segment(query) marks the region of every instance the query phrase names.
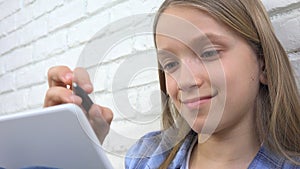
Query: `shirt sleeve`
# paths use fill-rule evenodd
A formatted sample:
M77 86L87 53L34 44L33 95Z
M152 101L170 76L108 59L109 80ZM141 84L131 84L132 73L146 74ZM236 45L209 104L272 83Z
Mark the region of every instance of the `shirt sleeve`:
M125 158L125 168L128 169L135 169L154 168L158 166L164 161L165 157L168 152L162 150L161 144L162 142L162 132L160 131L155 131L157 132L152 132L147 134L138 140L128 151ZM155 161L155 163L152 162Z

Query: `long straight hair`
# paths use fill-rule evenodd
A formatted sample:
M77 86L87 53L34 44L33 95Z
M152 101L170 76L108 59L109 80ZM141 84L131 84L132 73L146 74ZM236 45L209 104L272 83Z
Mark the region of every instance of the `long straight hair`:
M259 0L169 0L165 0L158 11L154 27L155 33L159 18L166 8L176 5L182 5L195 8L209 13L213 18L222 23L246 40L256 53L259 60L264 61L264 71L267 78L267 85L260 84L259 92L257 97L255 110L256 124L256 129L261 143L263 143L272 151L285 157L296 164L300 164L292 158L300 155L300 112L299 95L294 76L288 57L284 49L276 37L268 15L261 1ZM175 121L178 117L173 116L180 116L177 111L173 112L170 106L166 106L163 111L162 120L163 128L166 129L174 125ZM160 168L166 168L173 159L182 143L182 139L173 149L170 154ZM167 93L166 88L165 75L161 68L159 72L160 85L162 92ZM168 95L162 98L163 105L167 105L170 99Z

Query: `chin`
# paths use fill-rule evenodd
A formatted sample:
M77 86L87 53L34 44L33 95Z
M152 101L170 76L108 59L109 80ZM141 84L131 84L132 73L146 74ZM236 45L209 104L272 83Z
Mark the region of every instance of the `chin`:
M203 128L204 122L198 122L200 121L196 122L198 121L194 121L190 123L189 121L189 124L190 126L193 131L199 134L200 134Z
M214 124L209 124L204 122L206 121L202 120L198 120L196 121L190 125L192 123L189 123L189 124L191 127L191 129L195 132L199 134L210 135L211 135L216 132L218 125Z

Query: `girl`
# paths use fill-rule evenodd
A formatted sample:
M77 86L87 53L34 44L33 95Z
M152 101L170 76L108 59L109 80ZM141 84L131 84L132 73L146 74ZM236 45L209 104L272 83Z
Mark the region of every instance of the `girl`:
M126 168L198 168L299 168L300 144L300 120L298 92L289 61L283 48L275 36L267 14L260 0L166 0L158 12L154 27L155 33L154 37L158 55L160 84L162 91L168 95L163 100L163 105L167 105L163 112L163 130L146 134L129 151L126 157L125 164ZM88 92L92 92L92 87L85 70L77 69L73 72L65 67L56 67L49 70L49 83L50 87L45 98L45 107L73 101L78 105L82 101L64 86L71 84L72 80L77 81ZM90 122L102 142L108 130L108 125L104 125L103 119L109 124L112 118L112 113L109 109L94 105L90 113ZM77 73L78 79L74 79L73 73Z

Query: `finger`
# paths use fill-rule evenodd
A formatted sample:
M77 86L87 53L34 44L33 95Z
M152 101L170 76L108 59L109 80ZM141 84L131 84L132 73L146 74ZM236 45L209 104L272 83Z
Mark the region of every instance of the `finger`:
M93 104L89 112L90 118L100 119L104 121L109 124L111 124L112 118L113 120L113 115L112 111L108 108L104 107L94 104Z
M109 131L110 126L113 116L113 114L111 110L107 108L102 107L94 104L89 112L89 116L90 118L89 120L91 125L95 132L100 142L102 143L104 140Z
M93 91L93 87L88 73L84 68L79 67L74 70L74 75L73 79L85 92L90 93Z
M109 124L111 124L113 117L113 113L109 108L103 107L102 108L102 112L101 110L102 114L101 114L105 121Z
M46 94L44 102L44 107L47 107L61 104L68 103L73 103L79 105L82 103L82 99L78 96L74 95L72 91L66 88L62 87L56 87L58 86L49 88Z
M48 71L48 81L49 87L57 86L66 87L66 85L71 85L73 78L73 73L71 69L66 66L57 66L50 68Z

